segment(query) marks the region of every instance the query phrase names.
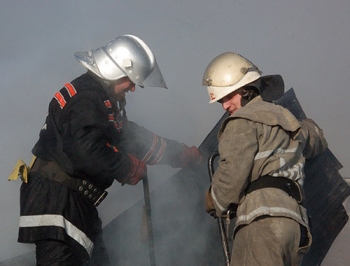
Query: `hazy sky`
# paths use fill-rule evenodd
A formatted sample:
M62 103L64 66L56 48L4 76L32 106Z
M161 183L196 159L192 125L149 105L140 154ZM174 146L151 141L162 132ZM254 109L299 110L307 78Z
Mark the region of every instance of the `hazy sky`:
M264 75L281 74L284 78L287 89L293 87L306 115L315 120L324 131L330 149L344 166L339 172L345 177L350 177L350 108L348 103L350 99L350 55L349 51L350 37L350 2L346 0L300 0L288 1L266 0L248 0L244 1L224 0L209 1L197 0L168 0L88 1L0 0L0 69L1 77L0 118L1 128L0 193L1 197L0 238L2 243L0 251L0 262L33 250L33 245L16 244L19 214L19 193L20 181L8 183L7 178L17 160L22 157L28 164L31 158L31 149L37 140L39 131L44 120L48 104L54 93L65 84L86 71L74 58L74 51L89 50L106 44L119 34L130 33L139 36L150 46L154 53L169 89L148 88L127 94L127 112L130 119L165 137L176 139L189 145L199 146L224 112L219 104L209 105L206 89L201 86L202 75L209 62L220 53L228 51L238 52L252 61L262 70ZM142 186L132 188L115 184L109 189L113 192L99 208L105 224L131 204L142 197ZM152 190L159 182L163 182L173 173L172 169L160 167L149 170L156 176L150 183ZM125 201L119 207L115 204L118 197Z

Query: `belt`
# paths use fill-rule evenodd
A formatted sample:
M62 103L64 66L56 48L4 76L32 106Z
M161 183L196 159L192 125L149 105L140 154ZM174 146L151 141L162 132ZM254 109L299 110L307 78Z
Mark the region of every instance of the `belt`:
M43 177L56 181L69 188L80 193L86 198L96 207L106 198L108 192L100 188L90 181L71 177L64 172L56 163L52 161L48 161L37 158L32 166L30 171L39 173Z
M246 190L246 194L248 194L256 190L264 188L276 188L280 189L284 191L292 197L300 204L302 204L303 198L303 196L302 189L298 183L286 178L281 177L263 176L261 177L255 181L249 184L248 188Z

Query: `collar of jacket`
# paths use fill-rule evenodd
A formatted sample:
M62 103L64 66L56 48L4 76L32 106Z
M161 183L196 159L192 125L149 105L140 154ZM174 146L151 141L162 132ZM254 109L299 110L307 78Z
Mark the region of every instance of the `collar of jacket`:
M288 131L293 132L299 131L301 127L299 122L291 112L285 108L281 106L272 103L266 102L262 100L261 96L257 96L249 102L246 106L242 107L230 116L224 121L220 131L222 132L229 121L239 118L241 118L249 120L270 126L281 126L284 130Z

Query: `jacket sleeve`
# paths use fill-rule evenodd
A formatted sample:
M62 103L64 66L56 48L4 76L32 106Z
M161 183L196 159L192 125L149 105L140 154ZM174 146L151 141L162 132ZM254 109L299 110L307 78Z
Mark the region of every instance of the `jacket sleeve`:
M113 145L113 140L111 132L116 132L116 130L111 129L111 125L108 121L103 102L94 99L94 94L82 97L76 96L74 104L64 110L65 114L60 127L60 133L62 137L63 146L63 150L72 162L74 166L74 175L78 177L86 177L102 187L109 187L115 179L121 182L126 178L129 173L130 167L130 161L126 152Z
M323 134L323 132L317 124L312 120L308 118L301 120L301 131L303 140L302 141L304 146L303 153L303 154L306 159L310 159L318 155L324 151L325 151L328 146L328 144Z
M188 147L184 144L177 141L162 137L149 130L144 127L137 124L131 121L128 121L123 130L124 130L122 145L126 151L145 163L149 165L162 164L166 164L171 166L175 168L184 166L185 154Z
M238 205L244 195L244 191L248 184L252 167L254 162L254 158L258 149L258 143L256 129L253 124L254 123L244 119L232 119L226 123L226 125L219 139L219 148L220 158L218 167L214 173L212 182L211 193L216 211L217 216L222 216L233 205Z

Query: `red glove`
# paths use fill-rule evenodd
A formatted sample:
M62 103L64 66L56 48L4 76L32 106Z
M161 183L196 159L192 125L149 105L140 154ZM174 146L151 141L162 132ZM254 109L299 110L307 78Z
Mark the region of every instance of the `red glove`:
M179 166L181 168L192 165L198 165L202 163L203 159L203 158L199 151L197 147L194 146L190 147L184 144L181 144L184 146L184 150L182 153L180 157L180 161Z
M133 156L129 154L130 164L130 170L129 175L122 183L124 184L135 185L147 175L147 168L144 162L143 162L139 160Z

